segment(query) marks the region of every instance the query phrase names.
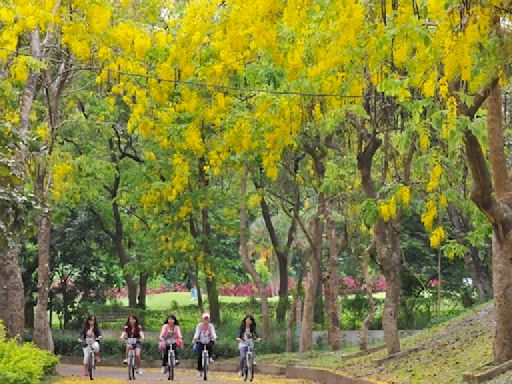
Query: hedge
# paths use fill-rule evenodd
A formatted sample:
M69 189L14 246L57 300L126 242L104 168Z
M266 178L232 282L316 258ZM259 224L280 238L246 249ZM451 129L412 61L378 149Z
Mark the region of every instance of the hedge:
M64 356L83 356L81 344L77 342L77 338L68 336L58 336L54 336L55 353ZM117 339L103 339L100 343L100 355L104 357L122 359L124 355L124 345L122 341ZM234 340L221 339L215 344L213 357L225 359L239 356L238 345ZM261 342L256 345L256 353L269 354L281 353L285 351L285 341L283 337L278 337L277 339ZM142 357L145 360L156 360L162 358L158 349L156 340L147 340L143 342ZM195 353L192 348L191 338L185 338L186 345L179 353L180 358L187 359L192 359L196 357Z

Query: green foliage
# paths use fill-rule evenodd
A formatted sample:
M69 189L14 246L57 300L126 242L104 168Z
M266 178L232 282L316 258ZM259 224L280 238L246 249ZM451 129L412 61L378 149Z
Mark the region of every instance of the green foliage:
M0 321L0 383L5 384L32 384L39 383L41 379L44 375L52 373L58 362L58 358L50 353L39 349L34 345L30 343L18 344L17 340L7 340L5 337L5 331L2 323Z

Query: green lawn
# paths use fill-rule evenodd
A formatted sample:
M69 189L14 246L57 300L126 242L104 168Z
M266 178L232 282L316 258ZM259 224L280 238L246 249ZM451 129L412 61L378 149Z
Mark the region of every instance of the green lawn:
M164 310L170 308L173 301L177 303L180 307L181 306L193 304L196 303L190 299L190 292L165 292L167 293L156 294L147 296L147 308L153 310ZM245 297L225 296L220 296L219 299L221 303L242 302L246 301L249 298ZM123 298L117 301L123 305L128 305L128 298ZM268 299L271 301L276 301L279 299L276 297ZM204 300L207 301L207 297L203 296Z

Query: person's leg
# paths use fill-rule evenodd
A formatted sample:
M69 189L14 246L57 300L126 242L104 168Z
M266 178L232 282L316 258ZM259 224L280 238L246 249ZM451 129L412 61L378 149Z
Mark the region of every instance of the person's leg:
M83 358L84 371L84 375L88 375L88 349L87 347L83 347L84 359Z
M211 340L207 345L208 352L210 361L211 363L213 360L213 346L214 344Z
M240 368L242 374L244 371L246 355L247 355L247 346L242 345L239 349L240 349Z
M179 364L178 353L178 349L176 343L174 343L173 342L172 347L174 351L175 359L175 363L176 365Z
M99 362L100 360L99 352L100 350L100 346L98 342L96 341L95 341L92 346L93 350L95 354L95 362Z
M136 359L136 365L140 370L141 366L141 346L139 346L137 345L135 349Z
M198 352L198 361L197 359L198 364L197 365L197 369L199 372L202 371L202 354L203 346L204 345L200 344L201 347L199 351Z
M167 366L167 359L169 348L168 344L167 346L166 344L166 349L164 350L162 350L162 366Z
M131 350L131 345L129 344L125 344L125 353L124 364L127 364L128 354L130 348Z

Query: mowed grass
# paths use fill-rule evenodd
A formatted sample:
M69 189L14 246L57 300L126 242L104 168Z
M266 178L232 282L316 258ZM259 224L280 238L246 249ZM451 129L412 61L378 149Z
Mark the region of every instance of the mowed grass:
M148 295L147 298L147 309L154 310L166 310L176 305L181 306L191 305L198 302L191 300L190 292L166 292L164 293ZM220 303L238 303L247 301L248 297L224 296L219 296ZM128 298L122 298L117 300L121 305L126 306L128 305ZM269 301L278 301L277 297L269 298ZM207 297L203 295L203 299L207 304Z

